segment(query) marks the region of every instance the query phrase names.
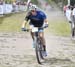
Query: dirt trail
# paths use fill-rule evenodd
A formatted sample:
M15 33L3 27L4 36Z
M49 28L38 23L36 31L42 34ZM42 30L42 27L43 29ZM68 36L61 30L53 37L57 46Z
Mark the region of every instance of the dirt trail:
M27 32L24 36L24 33L9 33L5 34L1 33L3 34L0 33L0 66L3 67L59 67L57 66L62 67L70 67L75 66L75 43L72 43L71 39L69 38L57 36L52 35L48 34L45 34L46 39L47 47L48 56L43 63L43 65L41 65L41 66L37 64L35 53L34 48L32 48L32 40L29 34Z
M47 56L44 62L43 60L43 65L38 65L36 59L34 48L32 48L32 41L31 37L29 33L0 33L0 67L75 67L75 41L74 41L70 39L72 38L68 37L54 36L54 35L47 33L45 33L45 35L47 46L48 58ZM52 18L50 20L54 19L54 17L57 18L57 15L62 18L64 19L62 14L61 11L56 11L58 12L54 11L51 11L48 16L50 17L48 18ZM48 15L48 12L47 13Z

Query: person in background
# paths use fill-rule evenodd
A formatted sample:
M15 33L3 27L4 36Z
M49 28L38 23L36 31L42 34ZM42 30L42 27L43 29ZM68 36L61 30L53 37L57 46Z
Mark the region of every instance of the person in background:
M68 6L66 10L66 14L65 12L66 16L66 17L70 24L72 21L72 13L71 6Z
M63 7L64 15L66 12L67 6L66 5Z

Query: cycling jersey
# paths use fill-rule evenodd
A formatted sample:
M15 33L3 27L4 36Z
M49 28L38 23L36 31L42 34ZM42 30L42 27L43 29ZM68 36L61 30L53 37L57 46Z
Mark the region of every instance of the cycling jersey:
M45 18L46 20L46 16L44 12L40 11L36 11L36 15L35 16L30 13L32 12L28 12L28 13L25 18L26 21L30 20L30 24L34 25L36 27L41 27L43 25L44 21Z

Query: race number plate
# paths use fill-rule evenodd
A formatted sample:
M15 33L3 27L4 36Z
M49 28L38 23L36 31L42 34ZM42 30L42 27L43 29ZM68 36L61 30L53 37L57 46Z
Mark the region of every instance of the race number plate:
M33 27L32 30L32 32L38 32L38 28L37 27Z

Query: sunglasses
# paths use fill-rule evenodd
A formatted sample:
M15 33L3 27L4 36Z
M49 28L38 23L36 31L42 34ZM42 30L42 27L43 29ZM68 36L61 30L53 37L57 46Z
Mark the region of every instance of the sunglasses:
M31 10L31 12L35 12L35 10Z

